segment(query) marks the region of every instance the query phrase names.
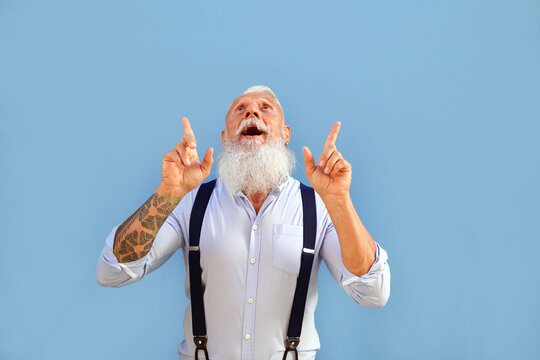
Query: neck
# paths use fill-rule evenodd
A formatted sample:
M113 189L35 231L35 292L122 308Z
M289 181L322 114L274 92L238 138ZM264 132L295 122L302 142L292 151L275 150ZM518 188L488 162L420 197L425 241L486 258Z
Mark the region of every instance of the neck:
M257 215L259 211L262 206L262 205L268 196L269 195L261 192L259 192L254 194L248 195L246 195L248 199L252 205L255 210L255 211Z

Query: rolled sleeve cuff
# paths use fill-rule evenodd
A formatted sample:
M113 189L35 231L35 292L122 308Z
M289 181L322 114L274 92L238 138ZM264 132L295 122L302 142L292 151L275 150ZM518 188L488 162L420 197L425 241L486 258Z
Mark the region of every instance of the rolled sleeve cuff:
M349 272L347 274L343 274L341 284L344 287L356 282L360 282L364 281L369 282L374 278L378 277L383 270L386 265L388 258L387 252L376 243L376 257L374 262L367 273L359 277Z

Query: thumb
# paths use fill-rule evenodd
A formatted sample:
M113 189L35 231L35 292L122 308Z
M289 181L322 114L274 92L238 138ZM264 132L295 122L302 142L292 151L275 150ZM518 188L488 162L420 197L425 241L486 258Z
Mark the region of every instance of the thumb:
M206 152L204 156L203 160L201 164L201 169L205 177L207 177L210 173L211 168L213 163L213 153L214 149L213 148L209 148Z
M315 170L316 168L314 162L313 154L312 153L308 147L304 146L303 145L302 151L303 149L304 156L304 160L306 176L310 177Z

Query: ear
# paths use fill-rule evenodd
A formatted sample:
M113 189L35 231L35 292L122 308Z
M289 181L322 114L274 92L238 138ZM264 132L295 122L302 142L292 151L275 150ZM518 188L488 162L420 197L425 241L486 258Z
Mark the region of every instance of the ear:
M284 125L284 129L285 143L287 146L290 142L291 132L290 126L288 125Z
M223 149L226 139L226 134L225 130L222 130L221 134L222 138L222 147Z

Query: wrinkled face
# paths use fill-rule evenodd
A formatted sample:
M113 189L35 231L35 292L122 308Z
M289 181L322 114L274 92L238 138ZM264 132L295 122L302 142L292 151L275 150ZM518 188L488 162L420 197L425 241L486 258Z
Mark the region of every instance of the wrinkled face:
M270 96L264 93L251 93L240 96L233 102L228 111L226 116L225 129L222 133L222 139L224 144L226 140L263 144L273 139L282 137L282 130L284 143L288 144L290 140L290 127L284 124L283 112L279 104ZM253 122L246 122L245 120L250 118L259 120L262 126L258 126Z

